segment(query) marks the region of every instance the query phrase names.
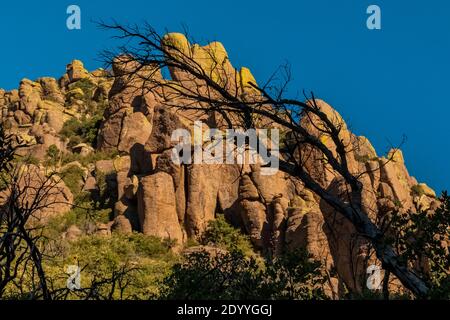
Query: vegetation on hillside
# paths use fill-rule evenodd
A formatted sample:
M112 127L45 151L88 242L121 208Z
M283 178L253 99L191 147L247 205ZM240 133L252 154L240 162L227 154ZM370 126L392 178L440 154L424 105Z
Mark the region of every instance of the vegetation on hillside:
M90 147L83 155L60 149L54 143L47 148L44 161L40 161L32 155L19 158L15 153L15 141L0 128L0 192L12 186L10 193L1 194L0 219L0 299L220 299L326 299L330 297L330 276L326 268L303 248L283 252L275 257L269 251L255 250L248 236L227 222L224 216L219 214L198 240L189 239L185 246L176 246L172 240L147 236L136 232L130 234L110 233L109 225L100 232L98 227L110 224L114 217L113 208L118 199L116 172L103 172L95 166L97 161L116 159L117 152L95 151L98 132L108 100L102 95L95 97L96 84L87 77L68 85L66 105L68 109L80 102L86 109L82 116L78 114L65 121L59 135L67 144L69 150L82 142ZM360 234L369 237L365 231L371 231L371 243L377 253L393 247L395 259L383 261L383 268L398 271L406 277L412 275L425 290L418 288L401 296L390 295L388 286L358 295L347 290L346 298L390 298L413 297L412 291L418 297L432 299L450 299L450 263L448 247L450 224L450 197L444 192L440 199L441 207L431 212L405 213L391 212L385 216L384 229L378 229L361 209L349 208L340 198L333 202L336 210L347 212L355 228L362 227ZM74 196L72 209L63 215L48 219L43 226L32 219L42 203L26 208L20 203L18 180L13 174L22 170L27 163L55 169L44 178L61 178ZM330 131L334 134L341 154L335 160L337 168L353 187L356 200L361 197L358 181L339 160L345 159L345 146L339 144L339 131L332 123ZM329 200L333 196L316 186L313 178L299 175L303 168L298 168L291 173L310 183L311 190L315 187L317 195ZM231 106L246 106L245 112L250 112L245 120L252 124L258 120L247 99L232 101ZM70 265L80 269L81 280L80 288L69 288ZM325 149L326 157L335 157L318 139L310 136L313 146ZM84 190L87 175L95 179L95 190ZM365 163L372 159L367 155L356 155L355 161ZM417 197L423 196L424 190L414 186L411 191ZM290 124L304 135L301 127L294 121ZM384 281L388 283L393 274L386 271ZM398 199L393 201L399 209L403 205ZM341 281L339 289L346 292L345 283ZM326 117L313 108L314 115ZM287 140L283 137L283 147L289 147ZM282 112L284 118L290 112Z

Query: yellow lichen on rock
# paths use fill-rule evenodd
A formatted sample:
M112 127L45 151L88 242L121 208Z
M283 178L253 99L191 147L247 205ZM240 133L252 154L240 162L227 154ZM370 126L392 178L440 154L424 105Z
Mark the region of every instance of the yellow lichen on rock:
M30 135L26 133L20 133L16 135L19 140L20 141L24 143L28 146L35 145L37 142L35 137Z
M241 90L245 93L258 93L258 90L251 85L252 84L257 86L257 83L249 68L243 67L241 67L239 74Z
M321 135L319 138L319 139L324 145L328 145L327 144L329 140L329 137L326 135Z
M414 187L416 192L420 194L422 194L431 197L436 197L436 194L434 190L430 188L427 184L423 183L420 183Z
M214 82L221 83L226 80L230 80L228 78L227 69L233 69L231 65L227 65L228 59L228 55L223 45L219 42L211 42L211 43L203 47L196 44L192 45L192 58L201 68Z
M129 168L130 164L130 158L129 156L125 156L119 157L121 156L116 156L113 160L113 165L116 172L120 172Z
M84 93L82 89L77 87L78 88L74 88L67 92L66 97L69 101L72 99L82 99L84 97Z
M198 63L201 68L206 71L209 69L211 62L211 57L209 52L207 51L201 46L197 44L194 44L191 49L192 53L192 59L197 63Z
M241 87L241 78L239 73L231 64L229 60L228 54L224 46L221 42L214 41L204 46L197 44L190 44L184 35L180 33L167 33L162 40L162 46L172 55L174 59L179 59L181 64L189 64L194 70L200 74L204 74L214 82L232 92L237 90L244 92ZM196 77L181 68L169 67L173 81L192 81L194 86L202 85L202 79L193 79ZM251 75L250 80L255 83L257 83ZM249 74L248 68L244 73ZM250 86L247 91L251 90Z
M395 149L391 149L388 154L388 159L392 159L392 161L399 163L404 163L404 159L403 154L401 150L397 148L393 148Z
M163 37L162 41L163 46L165 46L167 50L168 49L176 49L186 55L190 55L191 49L190 51L190 46L189 42L184 34L180 33L168 33Z
M228 59L228 55L225 48L221 42L214 41L203 47L204 51L208 52L211 62L214 62L220 65L221 65Z
M38 104L38 109L49 110L55 109L62 110L63 108L64 107L54 101L48 100L40 100Z

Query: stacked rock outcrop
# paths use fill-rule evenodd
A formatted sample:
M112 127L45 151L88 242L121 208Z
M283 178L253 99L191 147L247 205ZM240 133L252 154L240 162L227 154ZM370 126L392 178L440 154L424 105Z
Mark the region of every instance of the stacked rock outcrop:
M102 96L107 103L98 133L95 152L117 152L115 159L98 161L93 168L89 168L84 181L85 191L98 189L96 175L108 175L115 190L114 219L109 225L114 232L129 233L135 230L148 235L171 239L179 245L186 243L189 238L200 238L211 220L223 213L228 221L247 233L255 247L276 254L284 250L305 247L315 258L323 261L333 278L333 290L337 292L339 281L356 291L360 291L367 261L371 259L369 244L340 213L329 206L299 181L280 171L271 176L261 174L261 168L257 165L219 164L176 164L170 160L174 144L170 136L175 129L192 129L195 120L200 120L208 128L223 128L224 118L218 113L187 110L181 107L189 102L182 99L166 101L171 95L158 87L144 90L146 76L163 78L160 72L149 66L139 68L137 75L131 72L141 66L122 55L114 60L112 71L114 82L102 69L89 73L79 61L72 61L62 79L41 78L36 81L23 80L18 90L0 91L1 122L30 144L26 151L42 159L51 144L63 151L68 149L66 142L57 135L65 122L72 118L80 118L87 107L82 84L86 81L92 84L88 97L96 102ZM363 186L362 205L367 215L374 223L395 211L413 212L435 209L439 203L433 190L408 174L401 150L395 149L385 156L378 156L367 138L351 133L339 113L324 101L316 100L320 110L341 128L339 137L347 149L347 162L352 173L359 176ZM237 70L232 66L224 46L217 41L202 47L191 43L181 34L167 34L162 41L169 49L174 47L192 58L205 70L209 70L216 82L227 79L224 83L230 91L243 97L257 92L249 83L257 83L248 68ZM298 152L305 168L323 188L345 199L348 187L324 159L322 154L313 148L305 147ZM337 149L332 139L320 130L320 121L313 115L301 119L301 126L318 138L335 154ZM202 87L184 71L170 68L172 82ZM93 151L86 147L86 154ZM216 69L213 64L222 66Z

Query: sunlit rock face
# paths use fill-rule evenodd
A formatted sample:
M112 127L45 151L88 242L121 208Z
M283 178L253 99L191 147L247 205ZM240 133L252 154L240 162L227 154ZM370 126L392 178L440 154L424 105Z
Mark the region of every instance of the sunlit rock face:
M92 152L116 152L115 159L98 161L90 165L80 165L85 174L81 182L85 191L97 191L100 176L108 176L107 181L115 197L113 222L102 227L114 232L129 233L134 230L149 235L172 239L180 247L190 238L200 239L210 220L223 213L228 221L248 234L255 248L274 254L302 247L308 249L315 259L322 260L331 275L330 289L337 294L343 284L355 291L361 291L367 263L378 263L371 254L368 243L341 214L322 201L299 181L280 171L273 175L262 175L259 165L217 164L176 164L171 161L172 132L180 128L192 130L194 121L201 120L206 128L224 128L225 123L222 114L176 108L186 106L192 101L175 97L159 87L146 88L145 78L154 77L163 80L161 73L152 66L142 67L129 56L118 56L113 62L111 73L104 70L87 71L81 61L75 60L67 66L66 73L58 80L47 77L34 80L22 79L18 90L0 90L1 123L29 146L20 151L22 155L31 154L40 160L44 160L50 147L54 145L63 153ZM323 100L316 100L317 105L340 130L339 137L346 147L348 167L354 175L359 175L363 185L362 208L374 223L395 211L434 210L438 204L435 192L408 174L401 150L392 150L387 156L379 156L367 138L353 134L337 111ZM243 99L260 94L254 86L257 82L248 68L234 69L223 45L219 41L203 46L190 43L183 34L169 33L163 39L163 46L193 59L199 67L211 74L212 79ZM325 189L347 201L348 187L319 151L309 147L300 147L298 156L307 172ZM74 119L89 121L88 115L98 107L104 107L103 118L99 119L97 139L89 146L81 144L71 145L62 132L65 123ZM336 155L336 146L330 136L322 132L321 123L315 115L304 115L301 120L302 127L319 139ZM205 85L184 71L172 67L168 81L198 90L204 90ZM64 184L59 186L66 203L74 200ZM44 214L62 214L71 208L61 205ZM259 118L262 127L270 122ZM232 123L239 124L238 120L231 117Z

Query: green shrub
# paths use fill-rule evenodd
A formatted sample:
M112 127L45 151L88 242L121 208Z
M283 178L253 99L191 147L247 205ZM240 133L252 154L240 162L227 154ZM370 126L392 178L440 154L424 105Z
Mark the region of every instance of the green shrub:
M56 165L59 161L61 156L61 152L57 146L53 144L48 147L46 154L46 159L44 163L47 166L56 166Z
M394 199L394 201L393 201L395 206L399 208L402 208L403 206L402 202L400 200L396 199Z
M159 290L161 299L196 299L241 300L258 299L262 300L281 299L326 299L324 292L325 277L322 272L320 262L310 260L311 256L304 251L296 251L274 259L266 260L262 266L254 257L247 257L238 251L210 253L206 251L197 251L187 256L186 260L173 266L172 271L161 284Z
M35 165L39 165L40 161L35 157L32 155L27 155L27 156L23 158L23 162L26 164Z
M75 198L79 195L82 190L83 184L83 179L84 173L83 169L76 165L72 165L65 169L60 173L62 179L66 185L71 191Z
M5 172L0 172L0 190L3 190L7 188L10 184L11 178L9 174Z
M70 139L73 135L76 135L78 131L81 124L79 120L75 118L71 118L64 122L63 127L60 132L60 136L61 134L62 136Z
M424 194L424 190L418 185L415 185L411 187L411 189L412 195L416 196L420 196Z
M97 133L101 123L102 115L95 115L88 118L84 116L81 120L74 118L69 119L65 122L61 131L60 132L61 135L69 140L68 145L72 147L82 142L87 143L95 147L97 137Z
M249 254L253 253L252 246L248 236L242 234L240 230L235 228L228 223L225 219L223 215L219 215L215 220L211 220L208 224L208 226L201 240L201 244L207 245L212 244L223 248L229 250L237 250L245 254Z
M59 148L55 145L54 144L50 145L47 151L47 156L51 158L55 158L59 156L60 152Z
M414 270L415 274L425 281L427 285L430 289L427 298L432 299L442 299L446 300L450 299L450 254L448 244L448 239L450 239L450 197L447 192L443 192L440 198L440 207L432 211L420 211L412 214L408 212L394 212L389 223L390 229L386 241L398 251L400 259L407 266Z
M103 115L105 109L108 104L106 99L101 99L98 103L93 101L92 100L96 86L92 81L87 78L85 78L69 85L69 90L81 89L83 96L77 98L80 98L88 108L87 113L80 119L72 118L65 122L60 134L70 140L69 141L68 145L72 147L82 142L87 143L95 147L97 136L97 134Z
M17 164L36 165L36 166L40 164L40 161L32 154L28 154L25 156L18 155L16 154L13 159L12 162L12 163Z
M63 215L54 217L48 220L45 230L47 238L56 239L60 237L61 233L65 231L69 226L74 225L78 226L82 230L86 231L94 224L98 222L101 223L105 223L109 222L112 214L112 209L102 209L97 208L94 202L90 199L86 193L82 193L75 199L73 208L68 212Z
M73 90L78 88L82 90L84 95L80 98L84 100L85 102L89 102L93 96L96 86L89 78L83 78L69 85L69 90Z
M106 173L106 174L100 171L96 171L96 176L97 186L99 190L99 194L98 198L99 202L99 206L105 208L109 207L112 208L117 200L118 195L117 190L116 173L114 172Z
M171 252L165 241L155 237L149 237L135 233L128 235L113 234L109 237L93 235L85 235L74 241L58 240L56 254L46 256L44 263L47 276L51 279L54 286L65 288L67 276L64 272L65 266L72 264L77 264L82 268L81 275L81 288L89 288L93 283L102 284L97 287L98 293L111 299L147 299L158 294L158 285L170 271L172 265L178 261L176 256ZM122 281L116 282L113 287L110 279L125 270ZM72 292L69 299L78 299L83 293ZM125 283L128 285L119 287ZM114 294L109 296L110 291Z
M371 160L370 156L366 154L367 155L363 155L355 154L354 157L356 161L361 163L365 163Z
M102 259L106 256L112 264L120 261L131 260L141 256L147 258L155 258L172 259L170 249L162 239L156 237L148 236L138 233L133 233L129 235L114 234L110 237L94 236L84 236L74 243L72 247L74 252L79 254L80 258L83 253L87 264L90 260L98 260ZM89 252L89 257L88 259L84 253ZM94 264L92 267L96 267Z

